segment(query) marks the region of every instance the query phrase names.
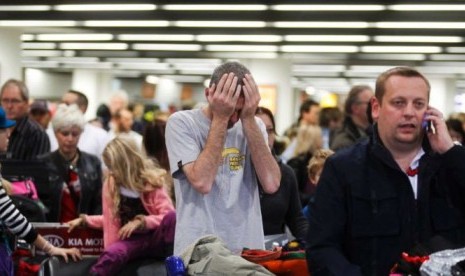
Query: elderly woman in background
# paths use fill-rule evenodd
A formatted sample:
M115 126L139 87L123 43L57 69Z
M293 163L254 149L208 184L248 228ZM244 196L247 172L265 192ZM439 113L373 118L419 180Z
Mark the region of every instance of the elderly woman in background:
M10 184L2 179L0 174L0 275L5 275L7 276L14 275L12 257L11 259L12 249L6 237L6 228L11 233L27 241L28 243L33 244L38 248L50 255L55 255L64 257L67 262L69 257L76 261L81 258L81 253L75 248L58 248L49 243L49 242L36 232L32 225L27 220L17 209L8 195L11 189ZM11 127L15 126L15 121L7 119L4 110L0 106L0 151L6 151Z
M50 188L49 198L41 198L49 210L48 217L48 221L53 222L66 222L76 218L81 214L101 214L102 210L101 201L102 179L102 171L100 161L98 157L79 150L77 146L86 121L82 113L76 105L69 105L61 104L58 108L52 120L53 127L58 143L58 148L56 151L40 156L39 159L45 162L49 170Z
M292 169L280 160L277 160L278 164L280 168L282 177L278 191L273 194L266 194L261 189L261 185L258 185L260 193L260 201L264 232L265 235L285 234L285 225L289 228L293 236L299 239L305 239L308 227L308 223L303 215L297 185L296 178ZM268 144L271 150L273 148L275 137L275 124L274 117L271 111L263 106L256 109L256 116L264 122L268 136Z

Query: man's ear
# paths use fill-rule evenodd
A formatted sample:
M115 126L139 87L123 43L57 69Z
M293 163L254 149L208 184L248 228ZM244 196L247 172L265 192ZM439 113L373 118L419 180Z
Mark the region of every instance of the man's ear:
M374 121L376 122L379 116L380 103L375 96L370 99L371 109L371 113L373 120Z

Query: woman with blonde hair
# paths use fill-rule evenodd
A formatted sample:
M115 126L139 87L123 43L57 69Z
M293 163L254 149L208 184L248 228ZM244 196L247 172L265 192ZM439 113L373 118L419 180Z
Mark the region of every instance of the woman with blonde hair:
M316 150L321 149L323 145L322 129L318 126L310 125L303 125L305 126L300 126L297 135L297 144L295 150L295 156L286 163L293 168L298 182L301 202L303 207L307 204L309 199L314 192L315 186L310 184L308 178L307 165Z
M175 216L173 204L166 191L165 175L166 171L157 166L149 159L144 156L133 141L120 137L112 140L106 147L103 153L103 160L109 172L104 182L102 195L103 209L103 214L94 216L82 215L78 218L68 223L71 231L77 226L86 226L94 228L103 228L104 234L104 251L95 265L91 269L91 275L109 275L116 274L128 261L141 257L165 257L171 255L174 238Z

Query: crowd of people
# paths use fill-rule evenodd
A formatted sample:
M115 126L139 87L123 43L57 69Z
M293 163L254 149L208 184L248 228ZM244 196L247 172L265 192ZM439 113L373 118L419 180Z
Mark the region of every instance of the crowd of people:
M144 256L162 258L172 255L180 256L201 238L211 234L217 236L233 254L240 254L243 248L263 249L266 236L281 234L305 244L308 268L311 275L386 275L394 271L401 254L439 235L457 247L465 247L465 169L464 165L465 114L453 114L446 120L444 114L429 103L431 89L427 78L414 68L396 66L377 77L375 89L365 85L354 85L348 93L343 107L322 107L313 99L303 100L298 119L280 136L286 147L278 147L275 120L272 111L260 105L260 93L251 71L239 62L225 62L213 71L209 85L204 91L207 104L199 108L155 116L152 121L144 121L129 107L127 95L119 93L106 105L99 106L96 120L88 122L83 118L89 104L84 92L67 90L52 115L46 100L31 102L26 84L17 80L8 80L0 90L0 160L35 160L44 164L49 177L47 193L38 191L46 211L46 221L65 223L72 232L77 226L103 229L104 251L90 271L92 275L113 275L130 261ZM5 227L0 233L10 231L48 253L78 260L82 257L78 249L57 249L40 236L10 201L11 189L7 179L0 181L0 220ZM11 274L11 262L5 262L0 271ZM8 255L7 246L0 241L0 254Z

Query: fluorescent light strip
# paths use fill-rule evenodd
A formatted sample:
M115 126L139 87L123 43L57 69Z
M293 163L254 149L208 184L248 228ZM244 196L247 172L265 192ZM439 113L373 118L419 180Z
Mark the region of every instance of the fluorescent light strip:
M458 36L375 36L373 41L382 42L400 42L423 43L431 43L435 42L444 43L459 43L463 42L463 38Z
M0 23L0 27L72 27L77 26L77 22L75 21L57 20L56 21L50 20L1 20Z
M36 35L36 39L40 41L72 41L76 40L89 41L106 41L114 39L112 34L102 33L80 33L78 34L38 34Z
M465 53L465 47L447 47L446 50L447 53Z
M431 46L362 46L361 48L361 52L372 53L439 53L442 51L441 47Z
M370 40L369 36L363 35L285 35L284 38L285 41L296 42L365 42Z
M64 52L73 52L73 56L74 54L74 51L69 51L51 50L22 50L21 55L21 56L26 57L55 57L64 55ZM67 56L72 56L68 54Z
M128 69L147 70L166 70L170 69L170 65L166 63L134 63L130 62L132 63L118 63L117 66L118 69Z
M61 57L50 57L46 60L53 61L68 63L73 63L71 62L78 63L95 63L99 62L99 58L95 57L63 57L59 56Z
M213 64L217 65L221 64L222 60L220 59L205 59L187 58L167 58L163 60L168 63L186 63L205 64Z
M217 4L213 5L203 4L196 4L192 5L186 4L171 4L167 5L163 5L161 9L168 10L172 10L195 11L216 11L214 10L223 11L262 11L268 9L266 5L262 5L234 4Z
M388 8L389 10L404 11L416 11L414 12L421 11L464 11L465 9L465 5L455 4L401 4L397 5L389 5Z
M417 61L417 60L421 61L426 59L426 56L423 54L403 54L399 53L391 54L384 54L380 53L374 54L364 53L360 53L362 54L357 54L357 58L372 60L412 60Z
M98 11L137 11L152 10L156 10L156 5L150 4L81 4L83 5L75 4L71 4L67 5L58 5L54 6L54 9L60 11L83 11L87 12Z
M387 65L381 66L373 65L351 65L353 66L349 66L348 70L352 71L363 72L383 72L396 66L397 65Z
M59 65L59 63L55 61L22 61L22 67L25 68L57 68Z
M128 44L124 43L60 43L59 49L60 48L61 49L90 50L124 50L128 49Z
M196 38L197 41L208 42L221 42L232 41L253 42L278 42L282 41L282 37L278 35L197 35Z
M367 28L371 25L367 22L358 22L354 21L350 22L341 22L319 21L304 21L300 22L290 21L282 21L278 22L271 23L275 28Z
M23 50L24 49L55 49L56 47L56 43L43 43L29 42L25 42L21 44Z
M161 61L157 58L106 58L106 61L110 62L119 63L158 63Z
M270 8L273 10L284 11L381 11L387 9L382 5L334 5L328 4L330 5L274 5Z
M357 46L347 45L341 45L337 46L331 45L317 45L319 46L313 45L285 45L280 48L282 52L292 52L290 53L299 52L320 52L325 53L323 52L332 53L354 53L359 51L359 48Z
M35 35L31 34L22 34L21 36L21 40L24 41L30 41L35 39Z
M193 41L195 37L194 35L186 34L122 34L117 36L119 40L128 41L136 41L140 40L149 41Z
M0 7L0 11L47 11L51 10L51 6L47 5L1 5Z
M175 21L173 26L180 27L210 27L214 28L218 27L227 28L234 28L238 27L245 28L262 28L266 27L266 22L260 21Z
M416 29L465 29L465 22L377 22L372 24L375 26L373 27L380 28L405 29L405 28Z
M227 51L235 52L233 51L246 52L276 52L278 49L278 47L273 45L206 45L205 49L208 51Z
M343 71L346 69L345 65L329 65L325 64L313 65L307 65L297 64L292 66L292 71L309 72L320 72L318 71L327 72L338 72Z
M152 20L148 21L144 20L130 20L132 21L126 20L89 20L83 22L83 26L92 27L165 27L169 26L169 22L168 21L158 20Z
M430 59L432 60L436 60L453 61L461 60L461 61L465 60L465 55L455 54L433 54L435 55L430 55Z
M134 44L132 48L132 49L136 50L157 51L155 50L166 51L200 51L201 49L201 45L195 44Z

